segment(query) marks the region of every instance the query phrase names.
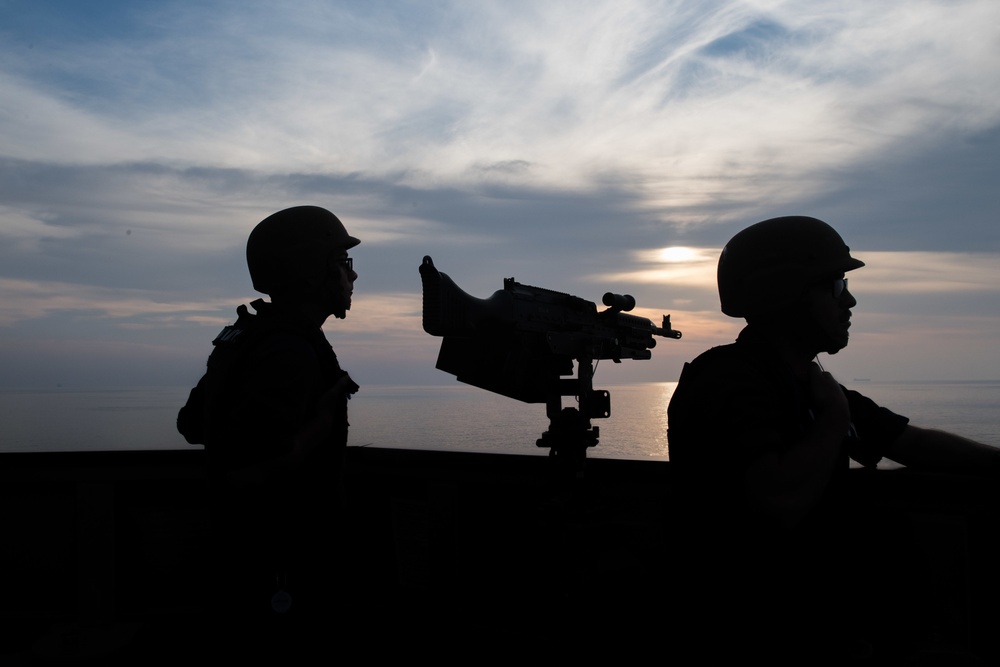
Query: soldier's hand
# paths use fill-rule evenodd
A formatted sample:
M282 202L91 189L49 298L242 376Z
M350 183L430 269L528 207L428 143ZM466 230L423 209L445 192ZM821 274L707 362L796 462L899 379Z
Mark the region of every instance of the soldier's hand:
M335 392L339 395L343 395L345 394L349 397L358 391L360 388L345 371L343 374L329 391Z
M360 388L345 371L331 388L324 393L320 400L320 404L328 407L342 403L345 397L349 399L351 395L357 392Z

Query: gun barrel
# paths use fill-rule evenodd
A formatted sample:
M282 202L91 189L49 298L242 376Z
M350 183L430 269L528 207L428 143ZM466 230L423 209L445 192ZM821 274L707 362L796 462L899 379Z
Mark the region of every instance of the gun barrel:
M664 315L663 317L662 326L658 328L654 326L654 333L662 337L666 337L676 339L680 339L682 336L682 332L672 328L670 320L670 315Z

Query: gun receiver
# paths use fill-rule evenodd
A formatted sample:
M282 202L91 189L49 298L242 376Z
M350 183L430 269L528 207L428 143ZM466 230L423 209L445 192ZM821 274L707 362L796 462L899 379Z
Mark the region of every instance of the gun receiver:
M423 287L423 328L429 334L443 337L436 367L455 376L459 381L528 403L547 403L547 414L553 422L562 411L560 396L578 396L580 409L593 445L597 443L597 428L590 429L589 419L610 417L610 397L607 391L592 391L592 364L595 360L650 359L656 336L679 339L682 333L672 328L667 314L659 327L647 319L627 314L635 305L634 297L606 292L602 301L609 308L599 313L595 303L567 294L519 283L512 278L504 279L504 287L485 300L472 297L459 288L449 276L437 270L430 256L425 256L419 269ZM560 379L573 374L573 360L578 362L579 378L575 380Z

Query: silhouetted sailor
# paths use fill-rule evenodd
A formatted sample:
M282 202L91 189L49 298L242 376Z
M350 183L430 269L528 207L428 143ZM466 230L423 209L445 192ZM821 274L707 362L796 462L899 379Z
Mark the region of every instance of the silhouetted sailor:
M811 217L784 217L764 221L740 231L723 249L717 269L722 312L748 321L735 343L710 349L685 366L669 407L669 448L671 464L683 483L685 507L676 520L687 523L684 548L691 558L674 573L695 593L686 600L696 608L690 626L718 623L708 634L741 638L760 651L790 647L798 639L808 651L855 653L876 635L907 635L913 618L906 613L918 558L907 550L908 540L900 523L882 518L850 496L844 483L850 459L874 467L883 456L908 466L954 471L978 471L997 466L998 450L953 435L918 427L854 391L846 390L814 360L819 352L834 354L847 346L854 300L845 274L863 266L832 227ZM865 639L859 643L839 643L852 637Z
M213 578L220 594L217 606L219 629L232 628L224 639L234 650L253 652L286 640L306 624L314 631L321 619L329 620L342 602L335 590L343 544L339 538L343 463L348 434L347 401L358 387L341 367L321 328L330 315L343 319L350 308L356 274L347 251L358 244L335 215L320 207L300 206L277 212L258 224L248 238L246 254L254 289L271 296L270 302L260 299L238 308L238 319L215 338L207 370L178 415L178 428L189 442L206 445L212 485L212 527L215 550ZM286 655L302 647L300 643L279 648Z

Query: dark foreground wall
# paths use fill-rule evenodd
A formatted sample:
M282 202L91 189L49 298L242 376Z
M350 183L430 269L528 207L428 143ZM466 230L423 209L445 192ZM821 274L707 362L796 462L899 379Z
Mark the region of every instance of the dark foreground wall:
M670 653L671 587L697 585L675 579L672 556L684 548L671 534L671 469L668 463L590 459L583 478L568 476L543 457L353 448L349 451L349 520L343 529L328 528L348 553L343 598L331 604L332 637L338 627L350 627L352 636L335 643L363 638L408 655L462 645L481 653L505 646L577 647L612 641L625 646L655 640L666 658ZM206 616L208 582L205 568L208 530L202 452L193 451L3 455L0 470L0 566L7 575L0 604L0 664L106 664L175 656L201 645L220 620ZM999 549L992 543L1000 512L996 483L981 479L917 474L904 471L852 471L852 484L873 503L899 511L913 524L930 570L912 585L940 591L941 636L927 639L954 653L997 658Z

